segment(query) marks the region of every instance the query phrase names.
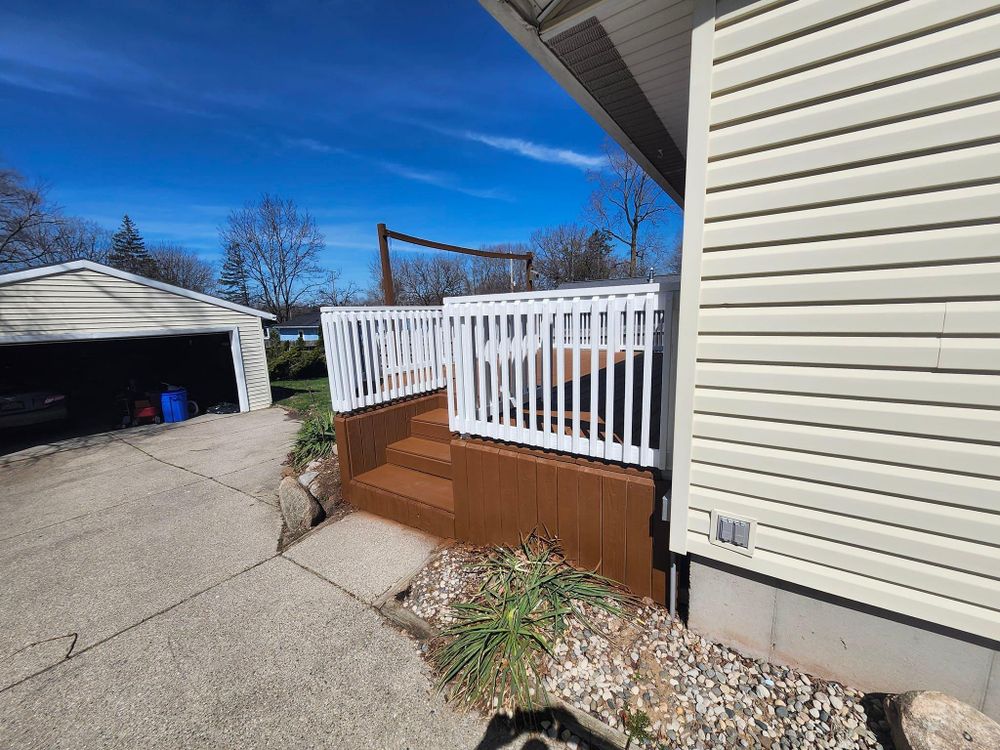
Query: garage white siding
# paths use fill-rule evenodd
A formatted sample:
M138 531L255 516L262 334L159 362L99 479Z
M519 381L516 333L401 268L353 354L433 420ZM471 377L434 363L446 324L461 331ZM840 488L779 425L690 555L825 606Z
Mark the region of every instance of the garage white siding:
M705 83L691 98L691 123L700 125L702 162L689 162L687 221L703 212L705 222L685 228L685 294L691 307L681 321L689 358L681 361L679 403L693 407L678 420L672 548L994 639L1000 638L1000 101L1000 3L970 0L752 2L723 0L699 4L711 25L694 33L711 46L691 80ZM758 520L755 554L749 558L708 543L710 511L726 511ZM689 142L689 160L700 155L695 138Z
M76 336L148 331L152 335L169 335L171 330L184 331L199 328L238 326L249 409L265 408L271 404L270 388L264 349L263 331L260 317L89 269L80 269L19 281L0 286L0 339L8 341L60 335Z

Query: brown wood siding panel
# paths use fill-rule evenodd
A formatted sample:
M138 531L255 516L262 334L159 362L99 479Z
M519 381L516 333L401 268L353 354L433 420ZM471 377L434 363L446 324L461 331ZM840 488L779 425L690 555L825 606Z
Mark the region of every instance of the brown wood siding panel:
M625 568L624 583L636 594L642 596L651 596L652 558L652 522L654 499L652 483L629 481L627 488L625 523Z
M471 518L467 476L467 467L468 445L465 441L457 440L451 440L452 475L454 499L455 533L460 540L471 540Z
M625 585L638 596L651 596L660 603L666 602L666 523L656 521L658 486L647 476L611 470L595 461L585 466L578 462L543 459L534 452L490 441L453 439L450 445L454 475L455 516L454 535L459 539L475 543L515 545L533 528L558 536L568 559L582 567L594 569ZM655 570L654 537L664 550L660 570Z
M536 494L538 510L538 520L539 530L548 535L558 535L559 525L557 485L557 465L553 462L541 460L536 464Z
M500 462L498 449L490 447L483 450L482 461L484 500L485 533L487 542L493 545L503 544L505 540L503 534L501 512L502 500L500 490Z
M625 581L627 480L622 477L604 476L602 480L602 498L601 505L602 527L602 574L617 581Z
M358 508L362 510L368 510L370 506L369 500L368 498L369 488L365 485L355 481L353 483L353 504Z
M518 501L518 523L521 536L527 536L538 527L538 514L536 472L536 462L532 456L519 455L517 459Z
M563 544L564 551L568 559L575 562L579 562L579 546L578 513L579 502L578 489L578 470L571 465L559 465L557 469L557 480L558 532Z
M348 461L350 468L350 473L352 477L356 476L363 473L373 467L366 466L364 462L363 447L363 423L359 420L350 418L347 422L348 456Z
M371 421L373 448L373 458L375 466L381 465L387 462L386 453L386 447L390 440L388 434L395 416L393 412L389 410L382 410L375 413Z
M341 478L341 483L344 490L344 497L347 498L347 488L353 477L351 470L349 456L349 444L347 428L347 423L344 417L337 415L334 420L336 440Z
M481 446L469 446L466 459L467 469L469 516L470 529L469 534L471 542L477 544L486 544L486 536L483 477L483 452Z
M499 459L500 483L500 511L503 543L509 546L516 546L520 540L518 517L518 498L517 455L510 451L501 450L498 454Z
M577 474L578 495L579 564L586 569L599 569L601 564L601 556L602 534L601 529L602 515L601 511L602 489L601 475L594 471L584 469Z

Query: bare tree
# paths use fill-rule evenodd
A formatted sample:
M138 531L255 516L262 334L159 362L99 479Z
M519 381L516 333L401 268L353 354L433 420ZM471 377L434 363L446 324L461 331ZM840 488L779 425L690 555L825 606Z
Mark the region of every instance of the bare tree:
M202 293L211 293L215 290L216 276L215 266L178 245L169 243L160 243L149 248L149 253L154 263L155 272L154 278L165 283Z
M590 222L599 230L622 243L628 251L627 275L634 278L641 269L641 265L650 259L652 249L662 242L652 233L667 215L678 211L660 188L628 154L609 141L605 147L607 169L590 173L590 179L596 184L587 211Z
M499 258L487 258L473 256L468 259L468 294L487 294L515 292L526 288L524 261ZM522 243L505 243L484 246L480 249L496 252L515 254L522 254L528 252L530 248Z
M394 269L394 276L398 274L400 286L400 299L404 304L419 305L440 305L445 297L463 295L468 288L466 262L464 257L441 254L414 254L399 260Z
M292 308L315 293L322 273L317 257L326 243L312 216L298 209L294 201L264 194L260 199L230 213L225 226L220 229L220 239L227 252L239 253L243 261L251 296L260 299L264 309L284 320L290 318Z
M362 296L361 289L352 281L345 284L341 283L341 274L339 270L327 271L325 283L320 288L316 295L312 306L316 307L327 306L351 306L360 304Z
M92 221L71 217L63 217L56 215L31 234L31 243L30 264L51 264L83 259L107 265L112 233Z
M607 235L601 232L578 225L562 225L534 232L531 239L535 255L535 267L539 276L539 285L543 288L553 288L564 282L598 280L619 277L624 270L623 265L615 256Z
M0 168L0 269L21 267L45 260L45 239L59 221L58 212L51 207L46 206L44 191L40 186L29 186L21 174L12 169Z
M469 288L469 266L468 257L443 253L408 253L394 258L392 269L397 304L406 305L440 305L445 297L466 294ZM369 304L384 304L384 295L381 285L381 266L376 258L369 266L370 280L368 294Z

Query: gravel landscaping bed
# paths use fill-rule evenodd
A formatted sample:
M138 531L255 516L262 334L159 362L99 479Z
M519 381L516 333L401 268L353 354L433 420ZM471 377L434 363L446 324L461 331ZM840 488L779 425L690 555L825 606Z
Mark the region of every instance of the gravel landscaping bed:
M649 715L660 744L666 748L766 748L771 749L825 748L841 750L892 748L879 699L863 700L861 691L809 676L796 670L745 657L730 648L709 641L686 629L680 621L672 620L666 610L646 600L636 616L625 619L600 612L589 613L590 624L607 638L574 620L555 647L555 656L541 669L546 691L622 731L621 710L642 710ZM450 624L449 607L453 601L468 600L479 586L476 574L467 567L482 559L483 551L463 544L443 549L412 581L404 606L439 629Z

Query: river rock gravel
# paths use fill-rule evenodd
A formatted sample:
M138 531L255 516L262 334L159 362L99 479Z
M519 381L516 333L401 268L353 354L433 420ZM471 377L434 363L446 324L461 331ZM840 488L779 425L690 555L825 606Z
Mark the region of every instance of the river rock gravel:
M879 698L840 684L815 678L794 669L743 656L733 649L707 640L689 630L663 608L645 599L638 612L624 618L601 612L587 612L587 625L573 618L554 648L554 656L539 669L546 691L622 730L621 712L641 710L649 714L655 739L646 746L654 748L785 750L812 748L819 750L892 750ZM478 587L477 575L468 567L482 559L486 551L465 545L446 547L413 579L404 606L439 629L450 624L450 603L470 599Z

